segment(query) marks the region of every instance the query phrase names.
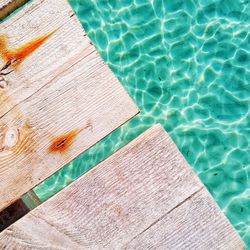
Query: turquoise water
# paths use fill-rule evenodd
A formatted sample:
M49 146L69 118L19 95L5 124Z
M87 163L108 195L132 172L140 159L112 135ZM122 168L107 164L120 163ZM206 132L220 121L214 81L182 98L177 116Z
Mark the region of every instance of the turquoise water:
M168 132L190 164L198 174L220 206L244 239L250 247L250 149L249 145L250 131L250 118L249 114L250 100L250 0L99 0L69 0L89 36L103 58L109 65L141 110L141 114L103 140L35 189L36 193L42 200L46 200L53 194L130 141L143 131L156 123L161 123Z

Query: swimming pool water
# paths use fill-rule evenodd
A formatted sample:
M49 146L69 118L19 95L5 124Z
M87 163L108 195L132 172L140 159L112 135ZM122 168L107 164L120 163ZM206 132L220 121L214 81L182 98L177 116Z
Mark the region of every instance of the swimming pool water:
M136 117L96 145L35 189L38 195L43 201L78 177L154 124L159 122L163 125L187 160L198 174L220 206L248 245L250 247L250 149L249 145L250 129L250 0L84 0L69 0L72 6L92 41L103 58L108 64L141 110L141 114Z

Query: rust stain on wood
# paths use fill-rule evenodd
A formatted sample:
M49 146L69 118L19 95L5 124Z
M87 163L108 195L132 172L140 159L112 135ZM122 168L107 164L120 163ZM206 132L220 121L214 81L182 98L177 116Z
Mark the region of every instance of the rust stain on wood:
M37 38L25 44L18 48L14 49L10 48L8 39L7 35L1 35L0 38L0 55L6 64L7 63L12 62L10 66L15 67L19 65L29 56L42 45L46 42L48 38L52 36L57 30L54 31L47 34Z
M52 139L52 142L48 150L49 153L66 153L74 142L78 134L85 130L89 128L92 130L92 125L91 121L88 121L86 125L82 128L74 130L63 135L59 136L56 137Z
M63 153L67 151L73 143L78 134L81 132L81 129L79 129L70 132L64 135L60 136L57 137L53 139L51 146L49 148L49 153Z
M21 110L17 108L12 111L13 121L23 121L23 123L13 127L9 127L5 124L0 124L0 152L8 152L12 155L13 154L17 154L17 155L25 153L28 154L36 152L37 148L37 143L33 138L34 129L33 128L26 119ZM45 43L48 38L54 34L58 30L56 30L43 36L37 38L25 44L18 48L12 49L9 45L8 37L5 35L0 35L0 55L5 63L5 64L0 71L0 88L5 89L8 85L4 78L4 76L12 72L12 71L5 72L11 67L15 68L19 65L29 56L43 44ZM6 91L1 91L0 95L0 99L5 101L3 103L7 106L12 104L14 107L14 103L11 99Z

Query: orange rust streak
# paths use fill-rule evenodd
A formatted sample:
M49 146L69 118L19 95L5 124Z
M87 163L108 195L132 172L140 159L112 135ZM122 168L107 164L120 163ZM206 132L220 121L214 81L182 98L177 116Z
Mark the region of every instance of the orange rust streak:
M49 153L63 153L67 151L73 143L76 137L76 136L83 130L79 129L70 132L64 135L58 137L54 139L50 147L49 148Z
M9 47L8 40L7 36L4 35L0 36L0 55L6 63L7 62L12 60L16 60L16 62L11 66L16 66L18 65L29 56L45 42L49 37L53 35L56 31L54 31L35 39L27 43L16 49L12 49Z
M7 61L6 54L8 50L8 39L6 35L1 35L0 38L0 56L6 61Z

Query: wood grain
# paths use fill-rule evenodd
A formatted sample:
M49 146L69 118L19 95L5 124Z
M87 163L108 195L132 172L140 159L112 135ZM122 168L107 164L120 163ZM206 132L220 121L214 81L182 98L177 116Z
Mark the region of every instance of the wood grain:
M0 3L0 21L5 18L17 9L29 1L30 0L1 0Z
M179 230L180 234L189 231L184 239L190 242L186 249L195 249L207 240L206 245L222 246L226 249L232 249L231 245L240 250L243 245L239 237L204 189L203 185L191 169L168 135L161 126L156 125L103 162L46 202L34 210L0 234L0 247L30 249L131 249L135 246L140 248L143 244L136 245L138 239L167 217L172 225L172 245L181 245L181 241L175 242ZM156 236L159 232L153 230L148 238L159 239L164 238L166 234ZM151 244L152 249L169 249L162 247L161 242L157 242L155 246ZM200 225L201 216L204 223L201 229L196 227ZM217 234L227 237L214 236Z
M4 23L3 27L7 32L14 47L18 47L22 44L30 41L34 37L46 34L58 28L45 42L19 65L14 67L14 71L5 76L8 83L8 88L0 89L0 194L1 198L0 211L6 207L77 156L86 150L138 113L138 109L111 71L104 63L86 37L78 20L72 15L72 11L68 3L64 0L36 0L31 4L27 5L24 9ZM12 25L18 20L18 26Z
M124 247L126 249L144 250L145 249L159 249L184 250L188 249L207 250L225 250L223 249L234 250L244 249L244 244L238 235L216 205L213 199L205 188L203 188L177 207L169 212L160 220L146 230L134 237L135 238Z
M9 47L13 50L35 39L54 31L56 32L40 47L36 50L28 57L10 74L4 77L8 85L6 89L0 90L0 118L18 104L38 91L47 84L53 83L53 79L68 69L78 61L83 59L87 55L95 51L95 49L91 44L78 20L66 0L34 0L15 15L4 22L0 26L0 36L7 38ZM0 58L0 66L3 66L5 62Z

